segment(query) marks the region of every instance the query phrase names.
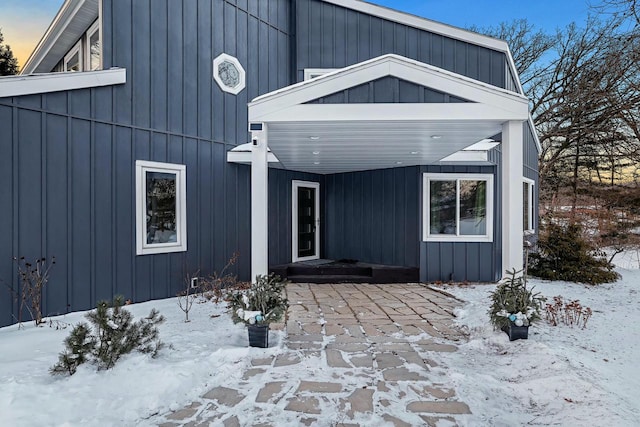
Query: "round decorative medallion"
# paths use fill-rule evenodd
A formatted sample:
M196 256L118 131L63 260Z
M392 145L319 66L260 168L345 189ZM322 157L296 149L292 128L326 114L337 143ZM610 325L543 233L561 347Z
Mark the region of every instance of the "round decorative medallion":
M237 94L245 88L245 70L236 58L226 54L220 54L213 62L214 78L222 90L230 93Z

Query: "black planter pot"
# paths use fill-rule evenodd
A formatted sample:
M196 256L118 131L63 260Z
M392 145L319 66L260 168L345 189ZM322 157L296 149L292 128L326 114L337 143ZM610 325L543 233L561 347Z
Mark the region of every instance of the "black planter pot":
M528 339L528 332L529 326L517 326L512 322L510 320L508 325L502 327L502 330L509 336L509 340L512 341L519 339Z
M248 325L248 330L249 344L251 347L268 348L269 325Z

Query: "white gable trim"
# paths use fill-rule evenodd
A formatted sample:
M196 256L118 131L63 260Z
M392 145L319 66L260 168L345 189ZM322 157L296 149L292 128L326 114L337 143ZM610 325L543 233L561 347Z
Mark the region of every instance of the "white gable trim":
M506 53L508 49L507 43L503 40L497 39L435 21L382 6L358 0L322 0L325 2L357 11L417 28L449 37Z
M21 75L0 78L0 98L61 91L113 85L126 83L126 69L118 68L114 69L86 72L48 73L49 74L28 75L25 76Z
M249 120L252 122L276 120L284 111L296 106L299 111L318 109L322 104L303 105L307 102L387 76L392 76L435 89L473 102L456 104L422 104L416 109L416 104L405 105L395 104L392 110L406 112L409 117L415 115L411 109L432 110L439 117L437 110L456 108L460 110L478 108L473 103L481 104L485 108L489 106L505 113L504 120L528 120L528 101L526 97L513 92L490 85L426 64L397 55L388 54L344 68L308 81L304 81L258 97L249 104ZM353 104L363 111L379 109L381 104ZM330 105L334 113L326 111L334 117L336 110L349 108L349 104ZM493 117L496 111L490 111L484 115L479 111L480 117ZM302 120L300 116L295 115L290 117ZM387 104L387 114L393 114L389 109Z

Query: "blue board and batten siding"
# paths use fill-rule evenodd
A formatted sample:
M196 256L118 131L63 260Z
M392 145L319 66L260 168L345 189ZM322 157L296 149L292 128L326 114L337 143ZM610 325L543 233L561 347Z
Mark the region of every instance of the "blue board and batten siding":
M459 103L470 102L464 99L426 87L395 77L388 76L310 101L308 104L331 104L354 103Z
M496 86L514 90L513 77L507 78L507 59L504 53L412 27L318 0L296 0L297 23L296 28L296 77L298 81L303 81L305 68L341 68L389 53L397 54L432 65Z
M172 296L182 287L185 274L200 269L201 276L222 269L233 252L240 252L239 263L231 270L248 280L250 271L250 167L226 163L226 151L247 141L247 102L260 95L302 80L304 68L340 68L387 53L399 54L513 91L514 79L506 70L506 56L502 53L316 0L102 0L103 68L120 67L127 69L127 84L0 99L0 236L0 279L18 289L12 256L58 257L44 300L44 315L91 308L97 300L120 294L135 301ZM422 241L422 172L493 172L500 183L500 151L494 149L490 158L498 167L419 166L321 176L277 169L269 169L269 265L291 262L292 180L320 182L322 257L353 258L371 262L421 267L421 280L496 280L500 267L500 209L495 211L494 243L427 243ZM135 160L149 160L187 165L187 252L139 256L135 255ZM463 100L390 78L321 99L316 102L458 102ZM212 78L212 60L223 52L237 57L247 72L246 88L236 96L221 91ZM532 136L525 135L525 176L537 181L537 156ZM6 295L0 298L0 326L14 322L18 305ZM500 200L500 186L496 186L496 207Z
M203 275L222 268L234 251L241 255L233 270L248 280L250 260L250 168L225 162L227 150L248 140L246 103L259 95L290 84L290 3L286 0L235 2L229 1L103 0L104 68L115 66L128 69L126 85L0 99L0 220L0 279L18 289L12 256L57 256L44 302L44 315L94 307L97 300L118 294L139 301L176 295L186 272L200 270ZM187 220L188 252L182 253L135 256L135 163L138 159L185 164L187 168ZM212 80L212 61L222 51L237 56L247 71L247 88L237 96L223 93ZM14 322L18 308L7 292L0 299L0 326ZM272 183L288 184L297 174L282 175L274 171Z

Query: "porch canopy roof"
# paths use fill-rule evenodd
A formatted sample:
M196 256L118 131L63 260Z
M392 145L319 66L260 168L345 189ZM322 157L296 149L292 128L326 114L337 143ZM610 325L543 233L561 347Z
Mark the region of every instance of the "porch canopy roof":
M519 94L474 80L436 67L400 56L389 54L350 66L255 98L249 105L249 122L266 124L268 147L285 169L324 174L437 163L451 155L500 133L506 121L525 121L529 118L527 98ZM391 77L446 96L453 102L399 102L386 102L348 103L348 90Z

